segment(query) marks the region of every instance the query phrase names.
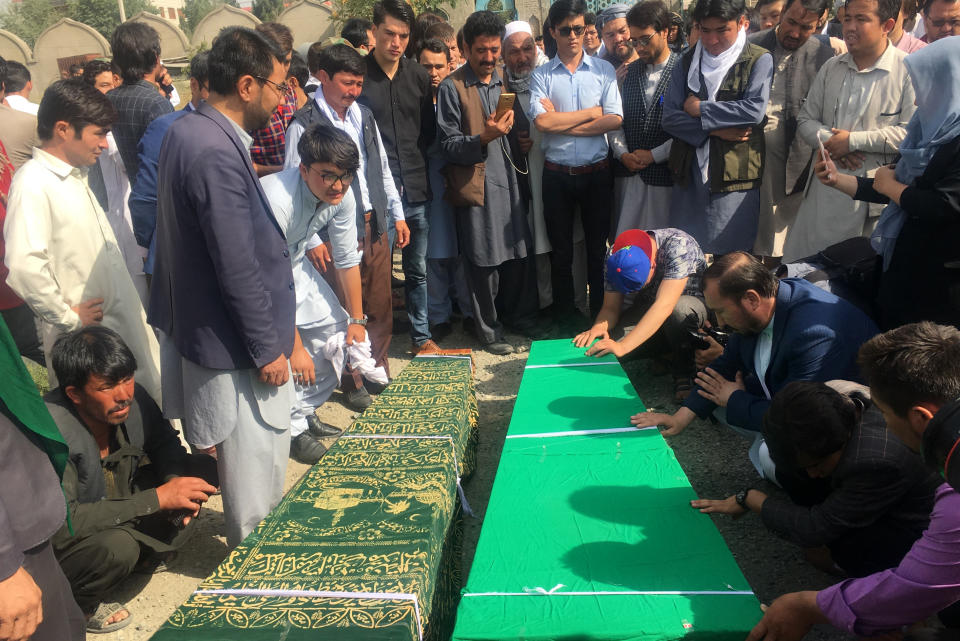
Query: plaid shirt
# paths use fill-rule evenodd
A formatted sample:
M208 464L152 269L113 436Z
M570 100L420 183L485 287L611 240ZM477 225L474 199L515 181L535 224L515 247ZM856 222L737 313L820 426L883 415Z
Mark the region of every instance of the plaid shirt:
M280 166L284 165L285 147L285 132L296 110L297 100L296 96L291 89L280 103L265 127L252 133L253 143L250 148L250 153L253 163L260 165L267 165Z
M139 80L134 83L126 83L106 94L118 112L118 118L111 128L128 177L132 181L136 176L139 165L138 144L148 125L155 119L174 110L169 100L160 94L156 86L144 80Z

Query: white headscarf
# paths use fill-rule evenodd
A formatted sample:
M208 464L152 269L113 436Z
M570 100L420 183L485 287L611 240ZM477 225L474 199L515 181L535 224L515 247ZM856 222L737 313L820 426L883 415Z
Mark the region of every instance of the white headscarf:
M688 87L695 92L699 92L701 88L700 77L702 73L706 86L708 101L714 101L720 84L740 55L746 43L746 29L741 29L734 44L725 51L715 56L704 50L702 46L702 40L697 42L687 77ZM703 181L708 182L709 154L709 139L697 150L698 163Z

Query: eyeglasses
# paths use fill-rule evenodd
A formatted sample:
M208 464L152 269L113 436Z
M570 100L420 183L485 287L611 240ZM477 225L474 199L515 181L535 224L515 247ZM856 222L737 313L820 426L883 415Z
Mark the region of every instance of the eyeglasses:
M253 77L266 83L272 86L278 91L281 96L285 96L290 90L288 83L277 83L267 78L260 76L253 76Z
M942 29L946 26L948 26L955 31L960 29L960 19L937 19L935 20L930 20L930 23L933 28L938 30Z
M355 172L350 171L340 175L327 172L316 171L325 186L332 187L339 182L342 187L347 187L352 183L355 178ZM314 166L310 165L309 171L314 171Z
M572 31L577 37L584 35L585 30L585 26L581 25L575 26L568 26L558 27L556 30L559 35L563 37L569 37Z
M635 48L640 47L647 47L655 36L656 34L652 34L639 38L631 38L628 40L629 44Z

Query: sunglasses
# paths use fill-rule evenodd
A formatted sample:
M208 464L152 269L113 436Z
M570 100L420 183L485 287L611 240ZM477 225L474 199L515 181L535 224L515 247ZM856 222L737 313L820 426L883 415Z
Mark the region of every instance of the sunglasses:
M570 37L571 32L577 36L581 36L584 34L586 27L582 25L575 26L566 26L555 28L558 34L563 37Z
M647 47L655 36L657 34L653 34L639 38L631 38L627 41L635 48L640 47Z
M280 94L282 96L286 95L290 89L288 83L277 83L267 78L260 76L253 76L253 77L266 83L270 85L276 89Z

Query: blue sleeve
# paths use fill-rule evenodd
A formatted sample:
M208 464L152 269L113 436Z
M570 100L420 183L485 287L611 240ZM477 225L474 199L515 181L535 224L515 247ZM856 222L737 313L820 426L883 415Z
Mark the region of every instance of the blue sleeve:
M157 120L149 125L138 144L139 167L132 185L128 202L133 229L138 245L148 248L151 246L156 226L157 210L157 181L159 153L164 136L172 121L168 119Z
M771 54L764 54L754 64L744 96L739 100L716 102L700 102L702 128L705 132L728 127L745 127L759 124L765 116L773 74L773 63Z
M737 371L747 371L740 356L742 338L738 335L732 335L722 354L708 366L729 380L734 380ZM699 386L695 386L683 404L701 418L705 418L714 411L717 405L698 394ZM730 409L728 403L728 419ZM731 421L732 424L740 425Z
M615 115L623 117L623 113L622 100L616 78L616 73L610 65L604 67L604 83L600 103L604 115Z
M547 65L543 65L533 71L530 87L531 97L527 115L531 122L535 121L538 116L547 112L541 103L541 99L549 97L546 86L546 79L547 73L545 69Z
M335 213L325 228L329 233L334 264L337 269L345 269L359 265L361 256L358 252L358 232L357 227L356 204L352 190L347 190Z
M688 94L685 71L682 62L678 62L674 67L667 92L665 96L662 112L662 126L665 131L672 136L696 147L700 147L707 139L708 133L703 130L700 119L689 116L684 110L683 106Z

